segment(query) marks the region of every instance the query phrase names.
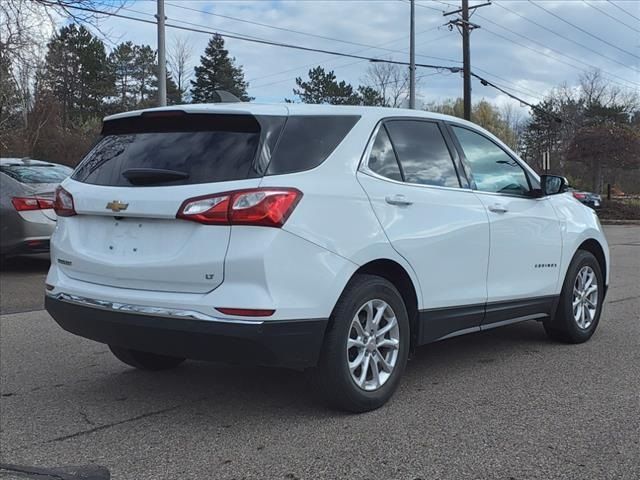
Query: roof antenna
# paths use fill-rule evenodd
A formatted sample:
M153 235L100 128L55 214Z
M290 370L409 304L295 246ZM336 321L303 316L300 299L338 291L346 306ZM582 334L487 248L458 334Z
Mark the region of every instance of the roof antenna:
M215 92L219 98L219 99L216 103L238 103L242 101L239 98L232 94L224 90L215 90Z

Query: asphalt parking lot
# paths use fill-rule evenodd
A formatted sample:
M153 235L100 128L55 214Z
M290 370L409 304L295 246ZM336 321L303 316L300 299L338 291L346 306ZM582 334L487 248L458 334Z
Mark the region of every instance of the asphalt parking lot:
M314 397L303 373L192 362L172 371L156 373L138 372L118 362L105 347L62 331L42 308L42 285L47 266L46 259L17 259L4 266L1 277L0 364L0 462L25 466L101 465L109 469L113 479L335 479L436 479L487 478L514 479L640 479L640 226L614 226L605 228L612 248L612 282L600 326L590 343L569 346L548 341L539 323L531 322L437 343L420 349L410 363L400 388L390 403L373 413L349 415L325 409ZM19 478L0 468L0 478ZM56 475L33 478L64 478Z

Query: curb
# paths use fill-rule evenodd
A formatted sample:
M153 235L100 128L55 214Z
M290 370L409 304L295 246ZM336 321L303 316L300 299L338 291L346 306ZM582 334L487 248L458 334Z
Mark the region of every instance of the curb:
M640 225L640 219L634 220L626 220L604 219L600 219L600 223L603 225Z

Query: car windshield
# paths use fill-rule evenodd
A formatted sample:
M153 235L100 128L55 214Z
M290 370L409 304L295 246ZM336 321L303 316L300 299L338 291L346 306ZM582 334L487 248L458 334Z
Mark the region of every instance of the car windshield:
M60 183L74 171L69 167L61 165L45 164L34 164L32 165L4 165L0 166L0 171L21 183L31 184L48 183Z

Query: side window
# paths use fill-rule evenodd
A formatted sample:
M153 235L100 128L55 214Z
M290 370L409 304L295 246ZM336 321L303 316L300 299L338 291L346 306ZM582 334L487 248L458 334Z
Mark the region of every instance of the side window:
M398 181L402 181L402 176L400 170L390 139L384 126L381 126L378 132L369 158L368 165L369 169L382 176Z
M485 137L468 129L461 127L451 126L471 167L472 174L478 190L488 192L524 195L530 191L529 185L525 171L516 161L497 145Z
M410 120L401 120L399 121L391 121L386 124L390 137L398 157L406 182L418 184L452 187L461 187L458 178L451 156L441 132L437 124L433 122Z

